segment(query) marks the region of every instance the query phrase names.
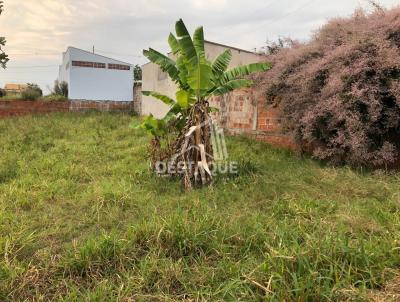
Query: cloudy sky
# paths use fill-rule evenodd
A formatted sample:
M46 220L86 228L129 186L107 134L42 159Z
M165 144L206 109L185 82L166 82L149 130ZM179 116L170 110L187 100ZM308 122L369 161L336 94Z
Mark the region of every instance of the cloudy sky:
M97 53L135 64L141 64L147 61L140 55L143 48L152 47L162 51L167 51L166 37L173 28L175 20L182 18L191 30L200 25L204 25L206 39L250 50L262 47L267 40L275 40L280 36L290 37L294 39L305 40L309 39L312 33L329 19L338 16L348 16L358 7L370 8L367 0L185 0L11 0L4 0L5 10L0 17L0 36L6 36L7 42L6 51L11 59L6 70L0 70L0 88L6 83L19 83L32 82L37 83L43 88L51 86L58 75L58 66L61 62L61 54L69 46L90 50L94 46ZM379 0L382 5L389 7L399 4L400 0Z

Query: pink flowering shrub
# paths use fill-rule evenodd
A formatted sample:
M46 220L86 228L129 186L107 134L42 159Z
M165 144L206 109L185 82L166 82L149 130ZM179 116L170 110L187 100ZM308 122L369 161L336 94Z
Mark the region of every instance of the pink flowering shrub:
M283 49L268 58L274 65L271 71L261 75L256 79L266 92L268 102L282 106L285 129L293 134L303 148L311 146L314 157L336 163L377 167L393 164L399 157L400 153L400 8L389 10L380 10L368 15L359 9L352 18L332 20L315 34L311 42L304 44L295 44L291 49Z

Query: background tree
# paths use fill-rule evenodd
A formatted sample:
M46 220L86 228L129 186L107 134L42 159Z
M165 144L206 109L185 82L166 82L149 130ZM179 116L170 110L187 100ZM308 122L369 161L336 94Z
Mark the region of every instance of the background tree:
M68 95L68 83L64 81L60 82L59 81L55 81L54 87L52 92L54 95L66 97L67 99Z
M211 132L209 99L214 96L220 96L239 88L251 86L252 82L244 77L256 72L269 70L270 66L266 63L257 63L238 67L227 71L232 55L230 50L225 50L212 63L206 58L203 27L196 29L192 38L183 21L179 20L175 25L176 36L171 33L168 38L168 42L175 60L168 57L153 49L144 50L143 54L152 62L160 66L161 70L167 73L178 88L175 100L169 97L153 91L143 91L144 95L153 97L169 105L171 109L163 119L156 119L151 116L146 118L141 127L151 133L154 137L152 144L152 158L153 164L159 161L166 161L175 166L183 164L183 175L176 170L171 174L182 177L185 189L190 189L197 184L202 185L210 183L212 179L210 169L213 164L213 151L211 143ZM170 143L169 138L172 133L177 136Z
M44 95L41 88L36 84L32 83L28 83L26 88L23 90L21 94L21 98L24 100L36 100Z
M0 36L0 65L2 68L6 68L6 64L9 60L8 55L7 56L3 50L2 51L2 46L5 46L6 41L5 38ZM0 16L3 11L3 1L0 1Z
M141 67L137 64L136 64L133 69L134 75L134 80L135 82L142 81L142 71Z
M297 42L288 37L289 38L285 38L279 37L277 41L275 42L268 43L265 49L266 49L266 53L270 55L276 54L281 50L287 48L292 48Z

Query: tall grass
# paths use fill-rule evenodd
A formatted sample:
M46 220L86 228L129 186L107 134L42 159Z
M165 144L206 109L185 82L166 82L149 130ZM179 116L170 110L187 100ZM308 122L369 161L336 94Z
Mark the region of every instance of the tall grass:
M369 300L375 297L396 297L392 289L398 273L400 260L399 174L378 172L369 173L343 168L326 167L320 164L242 137L228 138L228 149L231 159L239 162L239 174L235 176L220 176L212 187L183 194L177 181L154 177L149 171L147 156L148 137L128 127L132 118L125 115L87 113L83 114L58 114L47 116L0 120L0 301L9 301L292 301Z

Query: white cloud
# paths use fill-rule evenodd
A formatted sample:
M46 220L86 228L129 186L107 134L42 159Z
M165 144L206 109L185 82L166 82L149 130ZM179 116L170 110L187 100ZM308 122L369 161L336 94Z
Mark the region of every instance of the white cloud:
M193 0L195 7L203 9L222 9L226 7L228 1L226 0Z
M11 59L8 70L0 70L0 88L6 82L37 82L44 87L52 82L57 76L57 66L60 62L62 52L70 45L90 50L94 44L97 50L108 52L104 54L134 63L145 63L145 58L138 58L143 48L152 47L165 51L167 50L166 38L168 33L174 29L174 22L182 17L192 31L197 25L204 25L207 39L248 49L262 46L267 39L275 39L279 36L290 36L294 38L305 39L328 19L340 15L350 15L361 3L365 6L366 0L338 0L334 2L326 0L315 0L310 3L306 0L153 0L15 0L5 2L5 12L0 17L1 35L7 38L7 50ZM385 6L398 5L398 0L380 0ZM20 68L24 66L36 66L38 65L52 65L45 68Z

